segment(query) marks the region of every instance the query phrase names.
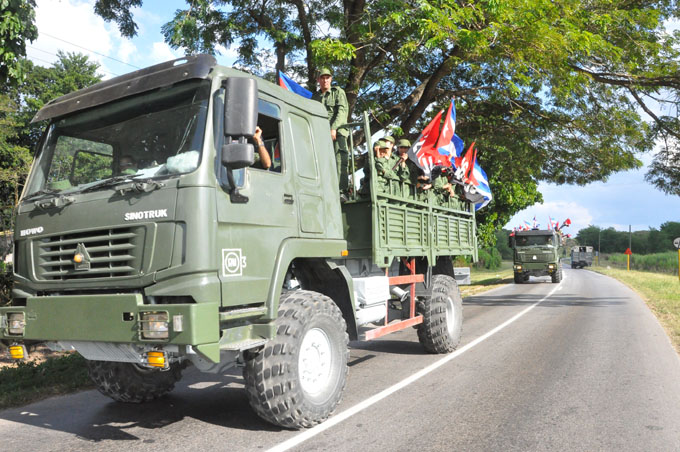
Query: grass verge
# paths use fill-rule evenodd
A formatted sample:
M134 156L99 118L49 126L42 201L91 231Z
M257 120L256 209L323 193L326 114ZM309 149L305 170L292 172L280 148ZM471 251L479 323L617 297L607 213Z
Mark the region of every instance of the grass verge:
M12 365L3 367L0 371L0 409L25 405L51 396L69 393L88 388L93 386L88 376L85 361L79 354L73 353L63 356L50 358L40 363L33 361L19 361Z
M471 269L471 284L459 286L462 297L467 297L493 289L512 282L513 276L512 262L504 261L499 269L495 270L478 269L474 268Z
M676 350L680 353L680 282L677 275L673 275L632 270L609 268L593 266L591 270L610 276L622 282L641 295L652 311L657 317L669 336Z

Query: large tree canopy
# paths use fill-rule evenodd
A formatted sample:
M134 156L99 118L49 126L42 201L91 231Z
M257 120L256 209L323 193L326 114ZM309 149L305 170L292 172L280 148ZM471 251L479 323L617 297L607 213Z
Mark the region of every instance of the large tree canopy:
M18 126L17 135L15 139L17 144L29 149L34 150L45 127L45 123L31 124L31 120L42 106L56 98L99 82L102 78L97 72L100 64L90 60L88 56L78 53L65 53L58 50L57 55L58 59L53 67L47 68L35 65L30 61L23 62L27 70L27 77L9 92L18 108L15 114L15 119Z
M277 67L306 80L311 89L318 66L333 65L338 83L345 88L352 112L371 110L374 129L386 128L413 138L436 110L456 98L459 136L478 143L480 162L489 175L495 200L480 214L481 238L488 238L517 211L542 199L536 188L539 181L582 184L607 178L613 172L641 166L637 154L652 150L656 137L667 137L671 146L657 157L648 178L667 192L677 180L675 144L680 133L677 116L654 113L677 107L680 82L677 45L679 36L665 32L664 23L677 17L678 10L675 1L547 0L485 0L464 2L449 0L350 0L322 2L295 0L188 0L187 10L177 11L173 20L162 28L168 43L189 52L214 52L217 45L239 48L239 64L263 76L262 56L275 57ZM97 0L97 11L105 18L121 23L122 33L135 34L126 4L142 5L142 0ZM652 117L651 127L637 113L641 109Z
M29 61L22 62L26 70L25 78L7 90L7 94L0 94L0 206L5 209L0 212L3 227L8 228L11 208L16 202L32 161L32 153L35 149L45 124L31 124L30 122L35 114L44 104L57 97L91 85L101 80L101 76L96 73L99 67L98 63L90 61L87 56L80 54L58 52L58 61L50 68L35 66Z
M37 28L34 23L35 17L35 0L0 0L0 91L3 91L6 86L22 79L25 72L22 62L23 58L26 54L26 41L33 41L38 37Z

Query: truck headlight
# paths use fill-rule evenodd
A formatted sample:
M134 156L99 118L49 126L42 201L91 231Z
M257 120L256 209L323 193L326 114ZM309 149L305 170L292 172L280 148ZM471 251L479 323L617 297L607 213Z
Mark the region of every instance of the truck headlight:
M15 312L11 313L8 313L8 333L14 335L23 335L25 327L25 314L22 312Z
M555 268L554 264L549 264L548 267L549 269L553 269Z
M520 265L514 265L514 269L517 270L522 270L522 266Z
M141 339L169 339L168 312L140 312L141 334Z

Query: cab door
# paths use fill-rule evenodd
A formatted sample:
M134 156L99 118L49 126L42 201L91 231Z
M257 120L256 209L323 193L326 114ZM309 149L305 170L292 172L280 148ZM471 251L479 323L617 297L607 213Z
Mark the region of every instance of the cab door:
M293 174L288 143L284 139L281 107L272 99L259 99L258 125L263 131L262 138L272 161L271 167L263 168L261 164L233 172L239 191L248 201L240 203L231 202L225 170L221 169L220 180L221 186L217 191L218 243L221 261L220 276L223 306L245 305L264 302L267 297L279 246L287 238L297 235L297 208L294 193Z

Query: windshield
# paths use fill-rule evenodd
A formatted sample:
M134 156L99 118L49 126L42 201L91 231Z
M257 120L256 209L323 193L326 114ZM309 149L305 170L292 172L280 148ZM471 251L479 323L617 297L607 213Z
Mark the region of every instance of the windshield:
M198 167L201 155L210 87L210 81L192 80L117 101L68 116L51 124L30 180L26 196L42 193L73 193L89 188L106 187L100 181L112 178L163 178L193 171Z
M550 246L554 245L552 235L548 236L532 235L534 236L517 236L515 240L516 246Z

